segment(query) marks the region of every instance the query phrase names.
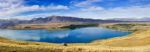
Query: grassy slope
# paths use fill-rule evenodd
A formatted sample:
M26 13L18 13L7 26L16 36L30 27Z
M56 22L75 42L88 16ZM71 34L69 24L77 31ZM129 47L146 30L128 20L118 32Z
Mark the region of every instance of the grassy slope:
M97 43L97 41L92 43L94 45L103 45L112 46L123 47L127 47L140 46L145 46L143 45L147 46L145 45L150 45L150 40L149 42L150 38L150 30L139 30L141 31L136 31L136 32L132 34L127 36L114 38L106 40L98 41L100 43Z
M139 23L131 23L125 24L127 23L123 24L119 24L115 23L117 24L111 23L109 24L102 24L101 26L106 28L113 29L121 31L131 31L132 32L143 29L147 29L150 28L150 24L146 24L142 23L143 24Z

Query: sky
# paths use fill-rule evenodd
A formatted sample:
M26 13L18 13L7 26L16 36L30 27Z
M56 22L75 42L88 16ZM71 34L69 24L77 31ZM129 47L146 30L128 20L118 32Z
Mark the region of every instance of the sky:
M84 18L100 19L104 19L119 18L144 18L150 17L150 0L0 0L0 19L11 19L15 18L22 19L29 19L41 17L45 17L54 15L59 16L68 16Z

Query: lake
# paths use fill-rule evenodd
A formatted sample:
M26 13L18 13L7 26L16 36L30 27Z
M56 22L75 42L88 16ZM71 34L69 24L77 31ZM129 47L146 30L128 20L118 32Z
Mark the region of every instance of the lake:
M124 32L112 30L104 28L98 27L84 27L86 28L81 28L70 30L72 29L60 30L50 30L52 31L42 29L34 30L14 30L4 29L0 30L0 36L15 40L31 41L43 42L58 43L87 43L91 42L95 40L99 40L111 38L115 37L124 36L130 34L130 32Z

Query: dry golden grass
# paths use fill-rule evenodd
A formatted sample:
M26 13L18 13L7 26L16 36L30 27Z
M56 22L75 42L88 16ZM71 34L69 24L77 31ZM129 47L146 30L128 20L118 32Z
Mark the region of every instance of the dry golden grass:
M100 43L96 43L98 42L96 41L90 44L100 45L104 45L113 46L126 47L137 46L150 45L150 40L149 42L150 38L150 30L139 30L141 31L136 31L136 32L130 35L122 37L118 37L106 40L97 41Z
M111 29L114 29L120 31L131 31L131 32L143 29L150 29L150 24L148 23L123 23L125 24L119 23L120 24L116 23L107 23L109 24L105 23L107 24L101 24L100 26Z

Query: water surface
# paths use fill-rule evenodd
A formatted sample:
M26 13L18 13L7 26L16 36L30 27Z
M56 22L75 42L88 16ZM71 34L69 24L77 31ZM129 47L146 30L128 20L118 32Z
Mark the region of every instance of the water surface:
M87 43L95 40L99 40L104 39L116 37L128 35L130 32L124 32L112 30L103 28L95 27L85 27L87 28L82 28L71 30L68 29L64 30L54 30L50 31L42 29L36 30L10 30L6 29L0 30L0 36L15 40L19 40L32 41L44 42L59 43Z

